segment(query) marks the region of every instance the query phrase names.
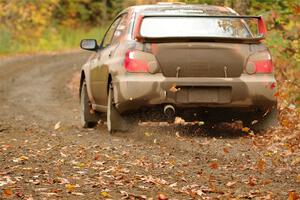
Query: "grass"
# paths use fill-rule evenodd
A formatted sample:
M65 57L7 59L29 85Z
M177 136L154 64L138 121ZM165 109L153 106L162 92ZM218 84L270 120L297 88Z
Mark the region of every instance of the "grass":
M10 30L2 27L0 27L0 55L3 55L19 53L29 53L44 52L66 50L70 49L79 48L80 40L86 38L92 38L96 39L100 42L105 32L105 28L100 27L92 28L75 29L62 27L50 28L46 29L43 33L40 38L29 38L25 40L22 40L15 38Z

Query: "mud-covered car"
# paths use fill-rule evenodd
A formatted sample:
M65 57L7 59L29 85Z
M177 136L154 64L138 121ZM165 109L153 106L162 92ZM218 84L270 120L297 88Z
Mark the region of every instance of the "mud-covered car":
M168 115L176 114L177 110L192 109L198 111L214 110L245 111L248 121L248 126L256 126L259 130L277 124L277 102L274 96L276 89L276 82L274 78L271 56L267 48L262 42L265 36L266 30L262 16L240 16L230 8L205 5L190 5L165 4L161 5L147 5L130 7L120 13L113 21L99 46L96 39L85 39L81 41L81 48L95 52L82 67L80 86L81 120L83 127L92 127L98 122L98 113L107 113L107 125L109 131L126 130L127 124L123 113L143 107L162 107L162 111ZM220 115L227 115L222 111Z

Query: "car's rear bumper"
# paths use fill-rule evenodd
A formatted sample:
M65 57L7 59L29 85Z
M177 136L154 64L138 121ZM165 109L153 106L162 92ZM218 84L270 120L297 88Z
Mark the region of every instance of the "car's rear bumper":
M161 74L129 74L116 76L113 82L116 107L122 112L128 110L139 108L141 106L164 104L170 103L177 106L186 107L196 106L211 107L270 107L276 104L276 100L275 96L276 88L275 86L276 82L273 75L243 75L237 78L205 78L201 77L197 78L187 78L165 77Z

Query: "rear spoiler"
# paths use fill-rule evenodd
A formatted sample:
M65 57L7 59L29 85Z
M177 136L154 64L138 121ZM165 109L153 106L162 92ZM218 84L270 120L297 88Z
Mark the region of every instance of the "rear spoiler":
M138 16L137 21L135 25L133 34L135 39L139 41L143 41L156 40L154 41L172 40L179 39L179 38L172 37L164 38L166 37L160 38L154 38L144 37L140 34L140 30L143 19L147 17L192 17L213 18L224 18L251 19L257 19L258 21L258 31L261 36L256 38L237 38L207 37L202 37L184 38L180 38L180 39L189 40L201 40L208 41L212 40L233 41L238 41L248 43L256 43L264 39L267 32L265 22L262 16L252 16L230 15L216 15L212 16L206 15L178 15L152 14L150 15L142 15Z

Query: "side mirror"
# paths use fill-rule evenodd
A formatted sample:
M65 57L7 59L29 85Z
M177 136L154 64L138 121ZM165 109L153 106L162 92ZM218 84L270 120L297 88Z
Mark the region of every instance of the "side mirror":
M81 48L85 50L94 51L95 51L99 48L97 44L97 41L94 39L83 39L82 41L81 39L80 46Z

